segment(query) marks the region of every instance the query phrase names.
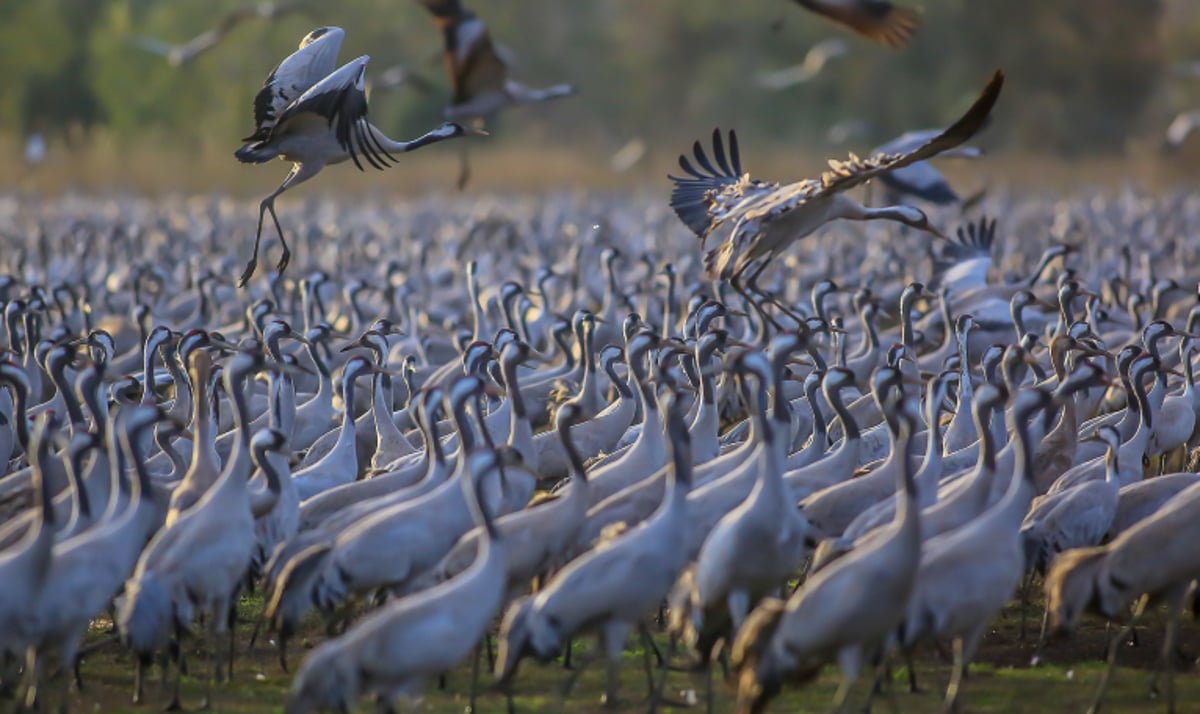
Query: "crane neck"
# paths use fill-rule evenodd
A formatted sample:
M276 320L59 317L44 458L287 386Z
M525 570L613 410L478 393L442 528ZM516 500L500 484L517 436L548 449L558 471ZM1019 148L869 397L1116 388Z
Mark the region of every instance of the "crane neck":
M451 135L440 133L436 130L424 134L410 141L398 141L390 138L368 121L367 126L374 144L388 152L403 153L410 152L428 145L439 142L451 137Z
M843 400L840 388L831 390L826 390L826 399L833 409L841 421L844 435L843 439L847 444L851 440L856 440L860 439L861 435L857 422L852 413L846 406Z

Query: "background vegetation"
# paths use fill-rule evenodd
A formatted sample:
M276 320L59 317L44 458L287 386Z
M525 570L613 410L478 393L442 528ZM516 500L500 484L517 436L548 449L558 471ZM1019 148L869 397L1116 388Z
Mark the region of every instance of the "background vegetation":
M1200 78L1172 77L1172 66L1200 59L1200 2L1184 0L923 0L923 26L911 45L900 52L876 47L782 0L470 0L498 40L517 53L514 74L533 84L570 80L580 86L581 96L549 107L515 112L500 120L485 152L500 151L504 162L530 162L529 147L602 160L634 137L651 147L652 175L661 175L680 148L717 125L738 127L754 155L829 151L829 127L855 119L860 129L845 147L862 151L910 128L937 125L961 110L993 67L1005 67L1010 83L984 143L994 148L1041 156L1126 158L1156 147L1175 112L1200 104ZM348 31L341 59L370 54L372 77L398 62L433 80L439 91L426 94L409 88L375 95L371 118L393 136L410 136L436 123L446 95L438 35L425 11L413 0L308 1L305 11L271 23L246 21L213 50L180 69L139 47L139 37L181 43L212 26L225 12L249 0L5 0L0 3L0 63L6 78L0 89L0 156L14 157L29 132L42 131L59 155L103 157L118 181L138 164L173 159L206 175L205 167L234 164L228 155L251 127L250 100L267 72L314 26L337 23ZM851 50L809 83L778 93L762 91L749 80L755 73L799 63L810 45L832 35L845 38ZM193 187L197 177L181 167L173 175ZM557 177L551 160L545 179Z

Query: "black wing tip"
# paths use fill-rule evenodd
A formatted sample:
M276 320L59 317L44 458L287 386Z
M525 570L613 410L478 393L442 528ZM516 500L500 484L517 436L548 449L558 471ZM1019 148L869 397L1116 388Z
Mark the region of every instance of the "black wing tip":
M960 261L976 258L991 256L995 240L997 220L983 215L978 221L970 222L958 228L955 233L955 237L944 242L941 253L936 262L946 263L947 268Z
M990 114L992 108L999 97L1005 81L1005 75L1002 68L997 68L992 75L982 91L976 104L985 106L984 122Z
M681 169L688 177L667 176L676 182L689 181L738 180L742 174L740 155L736 132L732 129L728 131L728 154L726 150L726 142L722 137L721 131L719 127L713 129L711 142L714 162L710 158L700 139L693 141L691 158L687 153L679 155L678 163ZM692 163L694 160L699 169Z
M669 204L683 223L698 236L704 236L711 228L712 218L709 212L711 204L711 193L738 181L742 175L739 149L735 131L728 130L728 153L720 127L715 127L712 134L713 163L700 140L693 141L691 158L685 153L680 155L678 161L683 176L668 174L667 178L674 183Z

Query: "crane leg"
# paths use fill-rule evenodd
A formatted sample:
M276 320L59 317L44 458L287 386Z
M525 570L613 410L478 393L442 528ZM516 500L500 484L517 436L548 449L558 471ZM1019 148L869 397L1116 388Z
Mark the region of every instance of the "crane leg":
M644 643L644 664L650 689L649 712L655 712L660 705L675 708L687 708L692 706L685 702L668 699L663 696L666 680L671 670L655 644L648 626L643 623L637 626ZM659 666L663 670L656 684L651 661L652 652L659 655ZM705 668L710 670L710 663Z
M287 654L287 647L288 633L281 629L278 638L278 660L282 670L285 673L289 673Z
M248 645L248 651L252 651L256 643L262 621L257 619L254 624Z
M913 657L913 653L911 649L905 649L903 655L907 672L909 688L909 692L915 694L923 691L919 688L915 668L915 662Z
M1038 641L1035 647L1035 652L1031 660L1031 666L1035 666L1040 663L1048 632L1049 616L1049 603L1047 602L1044 609Z
M1128 624L1120 629L1116 637L1110 642L1107 660L1107 665L1102 675L1095 694L1087 710L1087 714L1095 714L1100 711L1100 706L1109 684L1114 670L1118 653L1121 645L1124 641L1134 630L1137 621L1143 613L1148 603L1149 597L1144 595L1139 602Z
M177 637L178 643L177 652L175 680L174 680L171 699L164 709L164 711L172 712L183 711L183 707L181 701L181 681L183 676L185 651L182 641L182 632L178 632Z
M1022 578L1019 594L1020 624L1019 629L1019 641L1023 644L1026 640L1027 610L1029 602L1029 590L1032 586L1034 575L1032 567L1027 574Z
M573 642L571 637L567 637L562 665L564 669L572 670L572 648Z
M863 711L869 714L875 696L879 693L885 692L894 712L899 710L894 687L892 685L892 668L887 656L880 652L879 660L874 666L874 674L872 686L869 690L866 701L863 707Z
M596 646L587 652L582 661L577 664L570 672L564 685L562 691L562 696L564 700L568 697L576 682L583 671L590 664L600 655L600 646Z
M841 682L834 698L834 712L846 712L849 699L850 691L858 677L862 662L862 654L861 647L857 644L851 644L838 651L837 661L842 677Z
M1175 711L1174 671L1179 623L1187 604L1192 598L1192 583L1172 587L1164 596L1168 604L1168 616L1161 656L1162 657L1161 670L1155 671L1150 687L1152 694L1158 695L1158 682L1161 672L1166 678L1165 692L1167 712L1171 713Z
M472 659L472 671L469 694L469 703L466 712L473 714L478 711L476 707L480 662L482 655L482 648L489 645L481 644L475 647Z
M768 303L774 306L798 324L803 323L803 318L787 307L771 293L759 287L757 281L761 274L769 264L772 255L762 261L754 271L745 281L745 285L749 292L761 296L764 302Z
M954 660L950 682L946 692L943 712L952 712L957 711L958 696L960 691L966 665L964 654L964 645L962 636L954 637L953 644Z
M145 672L149 664L149 657L138 655L136 659L134 689L132 703L136 705L141 704L144 700L144 682Z
M779 330L783 330L782 326L773 317L768 314L763 306L756 300L751 295L742 285L740 280L740 276L735 274L729 281L729 285L757 312L764 325L769 324Z
M649 711L652 712L656 711L658 689L656 685L651 658L651 649L653 643L645 625L639 625L639 632L643 641L643 652L644 670L647 678L649 699Z
M607 667L606 687L603 705L609 709L616 709L620 707L617 695L617 690L619 682L619 671L623 649L631 628L628 623L617 621L611 621L602 628L602 641Z
M959 712L959 698L962 682L966 678L969 664L974 655L987 624L986 622L979 625L965 635L955 637L953 641L954 663L950 683L947 689L943 712Z
M41 672L42 660L39 656L35 647L29 647L26 652L26 674L27 682L24 700L25 707L31 711L37 711L40 705L38 688Z
M260 203L259 218L252 255L238 282L238 287L243 287L256 270L265 213L269 212L276 228L282 245L282 254L275 269L282 274L290 261L291 254L274 208L274 200L286 190L307 180L318 173L324 164L298 164L293 165L292 169L277 189Z
M464 190L471 176L468 148L464 145L460 143L459 162L459 174L456 181L456 188L460 191Z

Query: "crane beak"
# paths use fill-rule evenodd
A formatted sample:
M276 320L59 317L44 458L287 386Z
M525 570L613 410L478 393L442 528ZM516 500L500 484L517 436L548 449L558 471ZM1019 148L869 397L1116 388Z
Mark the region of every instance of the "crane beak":
M948 240L948 238L945 234L935 227L929 224L924 226L924 230L944 240Z

